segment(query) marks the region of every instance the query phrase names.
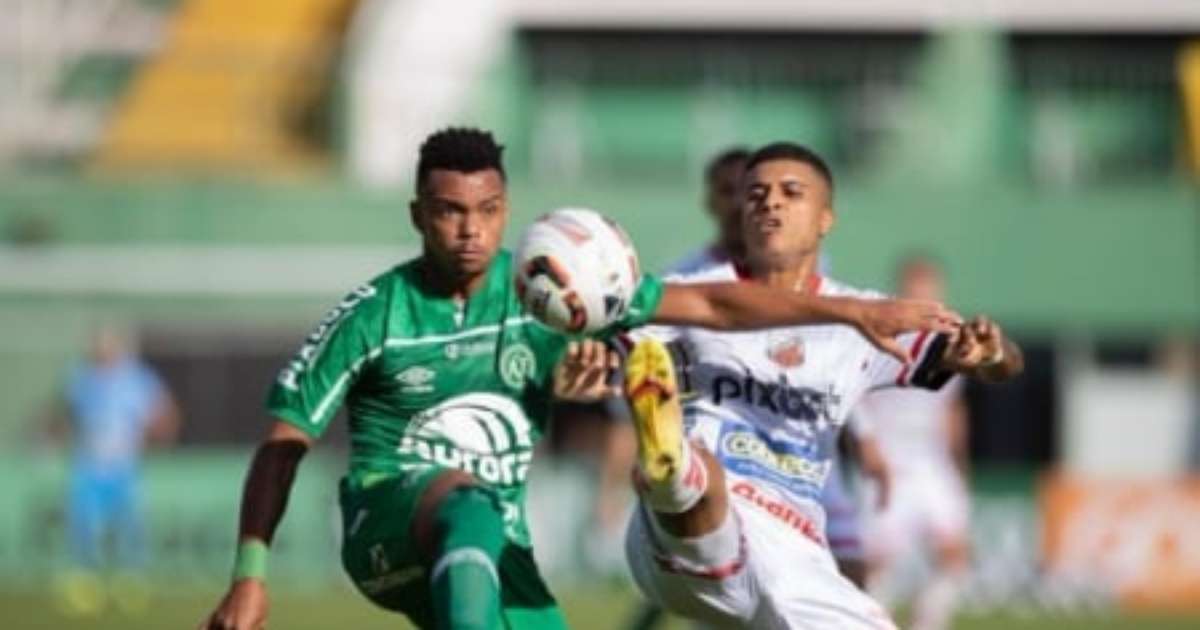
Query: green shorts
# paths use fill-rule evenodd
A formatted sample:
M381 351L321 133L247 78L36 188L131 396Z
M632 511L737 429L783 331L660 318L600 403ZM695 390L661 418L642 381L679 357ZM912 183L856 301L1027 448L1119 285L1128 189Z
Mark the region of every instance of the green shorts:
M410 533L418 500L431 482L446 469L434 468L416 473L383 479L363 488L357 488L346 480L341 483L340 496L344 536L342 550L343 565L356 587L377 606L406 614L420 628L435 628L428 578L428 558L422 558L415 547ZM498 570L504 619L508 629L566 629L567 625L556 603L541 577L529 548L509 543L502 552Z

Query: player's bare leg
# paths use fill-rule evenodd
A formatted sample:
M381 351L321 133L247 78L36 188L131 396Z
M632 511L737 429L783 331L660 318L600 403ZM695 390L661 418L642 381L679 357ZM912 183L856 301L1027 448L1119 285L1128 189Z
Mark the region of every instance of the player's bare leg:
M960 588L969 567L969 551L966 541L959 538L953 538L938 542L935 548L935 573L919 592L914 602L911 627L915 630L945 630L950 627Z
M722 468L713 455L700 445L688 442L685 436L679 393L670 353L662 343L651 338L637 343L626 361L626 393L631 406L638 447L635 481L643 501L651 510L657 523L666 533L679 538L696 538L713 532L727 522L728 500Z
M838 568L839 573L845 577L861 590L865 590L867 585L868 569L866 560L858 558L835 558Z

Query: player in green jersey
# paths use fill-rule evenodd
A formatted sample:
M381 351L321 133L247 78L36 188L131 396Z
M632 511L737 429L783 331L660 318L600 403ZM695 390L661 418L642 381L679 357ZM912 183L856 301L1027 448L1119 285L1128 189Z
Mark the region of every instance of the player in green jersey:
M421 149L410 219L424 241L422 255L387 271L350 294L323 319L273 385L266 405L275 421L255 454L243 491L237 560L229 591L201 628L249 630L265 626L268 604L265 583L267 548L284 511L297 464L344 403L349 411L351 446L349 471L339 486L344 528L342 563L356 586L373 603L403 613L422 628L563 628L564 620L534 564L524 510L525 481L534 446L544 432L554 398L589 400L612 394L605 378L616 365L598 341L571 339L534 321L521 307L511 281L511 256L499 248L509 211L500 148L489 133L471 129L450 129L430 135ZM626 317L608 333L650 322L729 329L830 322L852 324L876 343L903 358L893 335L909 329L949 330L957 316L930 302L827 299L735 283L667 287L651 276L641 281Z

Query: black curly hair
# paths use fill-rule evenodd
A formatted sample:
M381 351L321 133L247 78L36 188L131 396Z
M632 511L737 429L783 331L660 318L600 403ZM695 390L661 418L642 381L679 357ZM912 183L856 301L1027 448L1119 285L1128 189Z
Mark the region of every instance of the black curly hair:
M502 162L503 146L497 143L491 132L475 128L459 127L450 127L435 132L426 138L420 149L416 178L417 191L423 191L430 172L437 169L468 173L492 169L497 171L502 179L506 178Z
M749 149L741 146L735 146L727 149L712 157L708 162L704 171L705 179L709 181L714 180L719 170L730 166L739 165L743 165L749 160L751 153Z
M834 178L831 170L827 163L818 153L806 146L795 143L783 141L769 144L758 149L750 155L746 167L747 171L764 162L778 160L789 160L806 164L813 168L825 181L828 186L831 200L833 195L834 185Z

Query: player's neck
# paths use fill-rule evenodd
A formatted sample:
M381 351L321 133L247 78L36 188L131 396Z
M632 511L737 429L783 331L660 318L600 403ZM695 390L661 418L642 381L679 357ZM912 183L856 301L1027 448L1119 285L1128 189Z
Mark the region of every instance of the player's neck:
M726 260L736 260L744 258L744 248L740 242L722 239L714 242L710 248L711 251L716 258Z
M782 290L808 291L811 284L810 280L816 272L817 266L817 258L814 253L792 261L761 261L751 266L751 276L756 280L768 286Z
M480 273L468 275L464 275L454 270L442 267L426 255L422 260L420 267L422 277L431 293L445 297L464 301L482 287L487 277L489 266Z

